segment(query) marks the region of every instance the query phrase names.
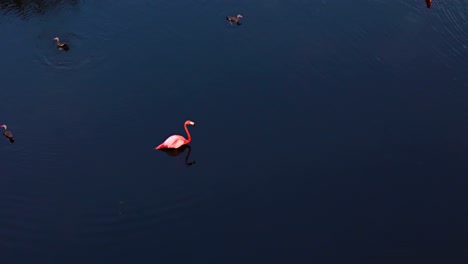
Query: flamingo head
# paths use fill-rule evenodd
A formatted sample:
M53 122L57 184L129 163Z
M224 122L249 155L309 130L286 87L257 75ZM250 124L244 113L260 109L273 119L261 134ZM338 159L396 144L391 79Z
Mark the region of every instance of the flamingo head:
M195 126L195 123L193 121L189 120L188 119L185 123L185 125L190 125Z
M7 127L6 124L2 124L1 126L0 124L0 127L4 128L6 131Z
M52 39L55 40L56 40L58 43L59 39L60 38L56 37Z
M240 14L237 14L237 18L242 18L244 17Z

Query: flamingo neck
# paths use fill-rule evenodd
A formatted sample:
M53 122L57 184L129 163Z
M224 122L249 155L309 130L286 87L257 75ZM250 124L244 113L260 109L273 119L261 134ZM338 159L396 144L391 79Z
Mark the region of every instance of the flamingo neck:
M184 126L184 128L187 134L187 138L185 142L185 144L186 144L190 143L192 139L188 129L187 127L187 123L185 123Z

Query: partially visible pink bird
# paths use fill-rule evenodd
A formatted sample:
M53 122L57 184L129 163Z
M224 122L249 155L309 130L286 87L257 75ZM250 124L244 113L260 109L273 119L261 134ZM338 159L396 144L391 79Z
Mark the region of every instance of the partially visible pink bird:
M156 150L163 149L172 148L176 149L191 142L192 139L187 127L187 125L190 125L195 126L195 123L189 120L188 120L184 122L184 127L188 137L186 140L183 136L177 135L173 135L169 137L161 144L155 148Z
M432 1L433 0L425 0L427 7L428 8L430 8Z

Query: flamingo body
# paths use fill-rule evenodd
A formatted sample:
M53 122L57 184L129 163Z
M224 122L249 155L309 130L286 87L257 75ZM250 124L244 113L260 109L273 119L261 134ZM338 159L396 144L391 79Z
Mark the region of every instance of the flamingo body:
M163 143L159 145L155 148L156 150L165 149L176 149L191 142L191 136L188 130L187 125L190 125L195 126L195 123L189 120L187 120L184 124L184 128L187 134L187 138L186 140L183 136L177 135L173 135L167 138Z
M182 136L178 135L173 135L169 137L163 142L163 143L156 147L157 150L161 149L172 148L176 149L188 143L186 139Z

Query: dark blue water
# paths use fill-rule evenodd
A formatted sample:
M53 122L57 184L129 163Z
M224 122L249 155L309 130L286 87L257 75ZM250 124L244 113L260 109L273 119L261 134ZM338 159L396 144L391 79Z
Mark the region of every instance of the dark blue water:
M313 263L318 255L342 258L354 257L364 263L379 263L385 256L454 258L460 260L468 256L467 196L468 178L468 2L463 0L434 1L429 10L423 0L371 1L286 0L234 1L175 1L1 0L0 5L0 89L1 93L0 118L16 136L15 144L0 139L0 263ZM182 124L187 119L193 120L191 148L174 157L153 149L173 133L185 135ZM71 45L68 52L56 50L52 38L57 36ZM225 16L243 14L243 26L229 25Z

